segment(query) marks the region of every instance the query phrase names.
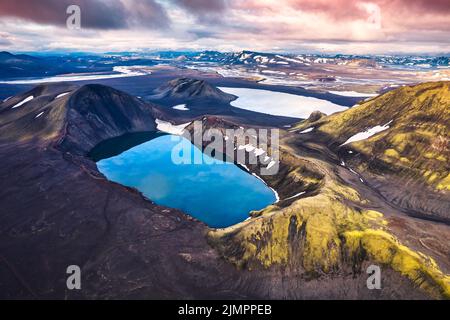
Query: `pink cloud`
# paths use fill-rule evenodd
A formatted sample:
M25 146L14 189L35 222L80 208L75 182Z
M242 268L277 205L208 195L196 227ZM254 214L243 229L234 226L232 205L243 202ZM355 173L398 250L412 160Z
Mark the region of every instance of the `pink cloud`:
M432 50L450 47L450 0L171 0L163 1L143 0L0 0L0 18L5 21L9 19L20 19L43 25L55 25L62 33L65 22L65 6L71 3L81 3L87 29L96 30L98 38L119 39L122 35L121 44L141 36L148 41L129 42L131 46L144 46L148 43L162 43L170 41L170 47L190 45L197 48L203 46L212 49L216 46L258 48L262 50L276 47L283 48L292 48L315 47L342 48L342 49L367 47L369 52L378 46L380 50L390 50L402 42L404 48L411 47L411 51L428 47ZM53 47L56 43L64 43L64 39L54 39ZM109 33L106 36L104 30L114 30L116 34ZM10 32L6 26L4 32ZM45 41L52 41L51 36ZM84 42L81 36L79 42Z

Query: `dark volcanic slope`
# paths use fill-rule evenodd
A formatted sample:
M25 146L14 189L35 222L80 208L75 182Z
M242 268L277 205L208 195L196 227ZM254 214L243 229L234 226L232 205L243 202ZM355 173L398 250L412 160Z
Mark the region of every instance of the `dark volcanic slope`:
M121 92L103 86L91 85L79 88L65 85L52 85L38 87L0 106L0 157L1 161L0 172L0 294L0 298L53 298L138 297L142 298L217 297L238 298L236 293L226 291L227 285L216 288L219 283L227 281L233 274L233 268L220 261L218 256L208 245L204 237L205 227L178 211L156 206L135 191L107 181L97 170L95 163L81 156L99 141L134 131L155 130L154 116L165 116L153 105L144 103ZM66 291L66 267L72 264L80 265L83 273L83 289L80 293ZM29 95L34 99L16 108L11 108ZM56 98L60 93L71 92L63 97Z
M144 131L151 131L156 130L155 118L161 118L160 113L155 106L143 102L138 99L111 88L98 85L88 85L81 88L75 92L69 101L68 106L66 125L64 129L64 135L60 143L63 149L72 152L77 149L84 153L88 152L98 143L113 136L122 135L129 132Z
M28 145L9 145L0 147L1 164L0 175L9 179L1 179L0 186L1 211L0 218L0 298L144 298L151 299L180 298L237 297L236 293L225 291L228 285L221 285L233 274L208 245L204 237L205 226L190 219L179 211L159 207L146 200L135 191L109 182L100 176L93 162L68 154L64 154L53 148L35 148ZM66 267L73 264L78 265L82 268L82 292L66 291Z
M206 81L188 78L178 78L168 82L154 91L155 94L146 97L146 99L156 102L161 105L166 107L166 112L173 118L183 122L190 121L205 115L219 116L230 121L254 126L281 127L298 122L297 118L274 116L246 110L231 106L230 102L236 99L236 96L224 92ZM174 105L185 104L188 110L181 111L173 109Z
M208 83L208 82L201 80L186 78L179 78L170 81L166 84L159 88L155 90L155 94L154 98L167 98L169 97L173 99L187 99L202 98L207 99L220 100L226 102L230 102L236 99L236 97L230 94L228 94L213 86Z
M14 97L0 105L0 116L1 134L0 141L25 141L29 139L35 139L55 142L60 150L68 150L72 153L85 154L100 142L108 138L124 134L128 132L145 131L152 131L156 129L155 118L158 117L164 119L164 114L154 105L145 103L138 99L111 88L99 85L88 85L81 87L69 85L41 85L19 96ZM31 97L33 98L20 106L18 105Z
M0 105L0 261L0 298L9 298L263 298L424 298L424 292L415 289L409 280L389 268L383 269L383 290L368 290L366 286L366 273L361 271L372 261L356 256L359 273L345 260L342 268L333 274L316 273L304 274L294 261L291 267L271 266L239 269L227 261L208 245L205 235L209 229L179 211L157 206L136 191L108 181L98 171L95 164L84 156L90 147L103 140L131 132L155 129L155 118L164 119L165 114L155 105L145 103L122 92L102 86L92 85L79 88L65 85L39 86L29 92ZM228 248L227 253L253 266L251 256L241 256L248 250L256 249L253 240L236 244L238 233L235 229L229 234L220 237L220 245ZM263 240L275 239L274 248L288 240L293 243L301 238L291 237L293 220L288 215L280 214L274 222L274 228ZM68 291L66 287L66 267L74 264L80 266L82 271L82 291ZM309 266L314 270L317 263L328 263L327 259L319 258L330 250L334 255L335 247L324 251L308 253L307 257L320 257ZM307 226L308 238L317 225L330 225L330 220L310 219ZM270 227L272 218L255 219L255 224ZM33 99L15 109L11 108L31 95ZM323 238L320 232L307 247L315 249L315 241ZM215 118L213 123L218 126L228 123ZM258 249L261 261L268 261L266 256ZM301 251L296 249L295 254L285 256L296 258ZM285 251L273 251L274 257ZM299 208L294 208L299 215L304 213ZM359 212L353 214L359 222ZM360 235L351 233L349 239ZM334 198L332 204L339 205ZM287 246L281 250L292 250ZM240 244L248 249L242 250Z

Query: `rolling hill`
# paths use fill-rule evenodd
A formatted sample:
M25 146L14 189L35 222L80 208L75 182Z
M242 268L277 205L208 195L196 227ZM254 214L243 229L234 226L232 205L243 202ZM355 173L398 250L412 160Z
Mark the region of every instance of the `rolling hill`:
M450 82L433 82L410 86L405 86L364 102L344 112L321 118L316 121L307 121L299 124L293 131L313 130L307 135L299 134L300 139L313 139L321 141L338 153L342 161L362 175L368 183L385 197L411 214L432 219L450 221L450 203L449 199L450 181Z

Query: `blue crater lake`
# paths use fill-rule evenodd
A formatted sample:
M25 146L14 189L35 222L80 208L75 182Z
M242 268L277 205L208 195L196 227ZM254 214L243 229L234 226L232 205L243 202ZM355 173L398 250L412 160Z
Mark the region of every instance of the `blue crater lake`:
M262 209L276 201L276 197L273 191L261 180L245 171L233 163L211 158L184 138L176 136L152 132L144 133L130 134L103 142L91 151L90 155L97 163L98 169L110 180L131 187L135 187L151 200L160 205L179 209L204 222L211 227L218 228L226 227L248 219L250 211ZM172 158L172 150L182 142L189 145L191 159L203 158L202 163L175 164Z

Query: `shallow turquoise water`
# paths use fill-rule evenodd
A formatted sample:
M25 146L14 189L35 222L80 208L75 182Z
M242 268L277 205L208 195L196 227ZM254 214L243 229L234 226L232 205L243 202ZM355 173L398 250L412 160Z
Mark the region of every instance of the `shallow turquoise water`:
M168 135L158 136L148 136L152 140L140 144L117 155L103 160L100 153L104 152L108 156L119 153L110 150L120 145L120 139L130 140L130 136L116 139L97 153L97 165L100 171L110 180L138 189L146 196L158 204L182 210L212 227L226 227L247 219L251 210L259 210L275 202L276 198L274 192L260 180L246 172L234 164L211 158L192 145L189 141L177 136ZM191 149L191 159L202 157L205 161L201 164L175 164L172 160L172 151L174 147L180 144L181 138Z

